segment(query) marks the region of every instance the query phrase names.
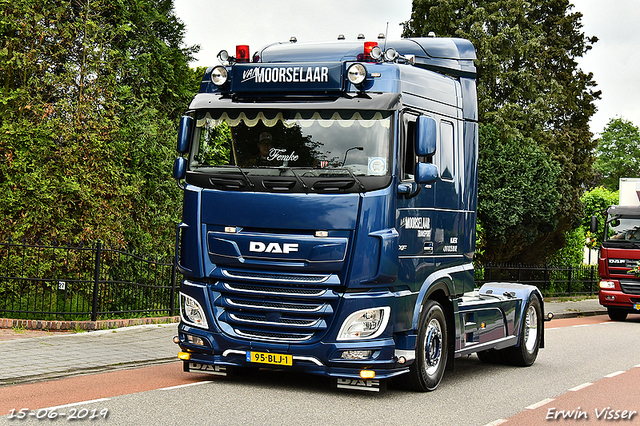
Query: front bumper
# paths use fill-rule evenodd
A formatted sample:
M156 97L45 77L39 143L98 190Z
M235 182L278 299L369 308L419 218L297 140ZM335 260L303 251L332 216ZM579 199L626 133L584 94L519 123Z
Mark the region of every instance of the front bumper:
M387 379L408 372L410 362L404 361L398 356L393 339L381 339L361 342L319 343L307 345L293 345L235 341L228 339L228 337L195 328L181 323L178 329L179 345L183 352L189 353L189 362L206 365L230 367L243 367L290 370L330 377L352 378L358 379L362 370L374 370L376 379ZM292 366L284 366L252 362L247 360L249 352L258 352L282 355L292 355ZM371 355L365 359L343 359L342 354L346 351L371 351ZM188 336L199 337L204 345L197 345L189 342L194 339ZM407 350L397 350L402 354Z
M623 309L632 312L640 313L640 295L636 295L624 293L622 291L613 289L600 289L599 294L599 303L603 306L610 308Z

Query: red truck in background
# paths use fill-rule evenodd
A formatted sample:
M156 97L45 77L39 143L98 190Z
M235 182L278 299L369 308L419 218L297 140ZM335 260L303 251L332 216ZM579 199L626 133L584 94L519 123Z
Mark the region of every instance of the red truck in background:
M615 321L624 321L629 313L640 313L640 279L633 269L637 271L640 260L640 178L620 178L620 196L619 205L609 206L604 212L606 217L598 267L600 279L599 303L607 308L609 317ZM598 233L598 218L594 215L591 220L591 233Z

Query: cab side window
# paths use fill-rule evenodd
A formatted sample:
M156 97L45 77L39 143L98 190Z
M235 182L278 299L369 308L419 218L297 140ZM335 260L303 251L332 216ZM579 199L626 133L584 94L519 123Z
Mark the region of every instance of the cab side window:
M403 158L401 173L402 180L414 180L415 167L417 160L415 153L415 138L416 116L407 116L408 120L406 120L406 135L403 150L404 150L402 158Z
M455 156L454 133L454 127L453 123L445 121L441 121L440 126L440 143L438 149L440 166L439 164L441 178L445 180L453 180L455 172Z

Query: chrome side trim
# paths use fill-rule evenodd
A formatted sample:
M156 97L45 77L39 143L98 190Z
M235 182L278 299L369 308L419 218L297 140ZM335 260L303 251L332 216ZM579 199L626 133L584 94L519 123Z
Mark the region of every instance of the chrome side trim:
M295 360L302 361L308 361L313 363L321 367L325 365L324 364L314 357L300 356L293 356L294 361Z
M411 361L415 359L415 351L413 350L405 350L395 349L395 358L404 357L407 361Z
M246 351L245 351L229 349L225 351L224 351L222 355L224 357L226 357L230 355L230 354L234 354L246 356Z

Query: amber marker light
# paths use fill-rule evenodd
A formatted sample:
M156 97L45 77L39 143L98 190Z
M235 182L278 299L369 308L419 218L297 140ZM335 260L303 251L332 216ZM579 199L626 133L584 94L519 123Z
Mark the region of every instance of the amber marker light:
M361 370L360 373L360 377L363 379L373 379L375 376L375 371L371 370Z
M179 352L178 354L178 358L182 360L186 361L190 360L190 353L184 352Z

